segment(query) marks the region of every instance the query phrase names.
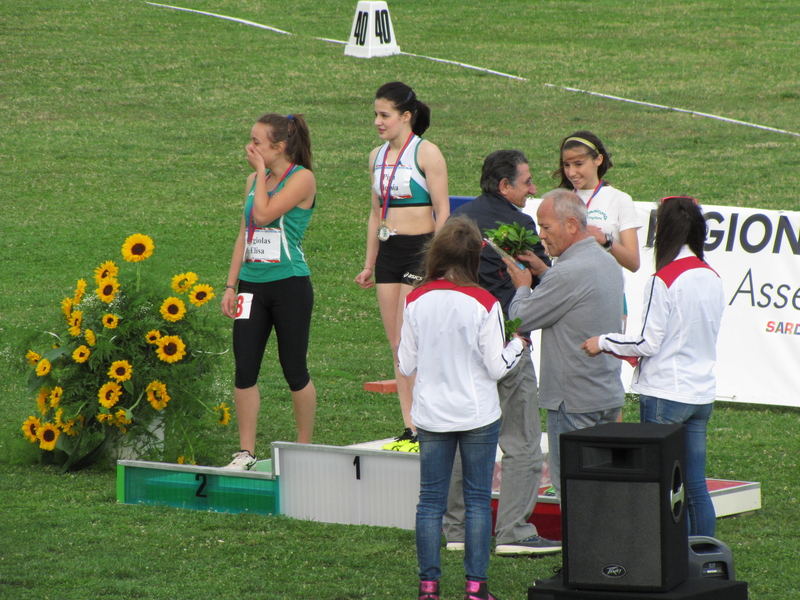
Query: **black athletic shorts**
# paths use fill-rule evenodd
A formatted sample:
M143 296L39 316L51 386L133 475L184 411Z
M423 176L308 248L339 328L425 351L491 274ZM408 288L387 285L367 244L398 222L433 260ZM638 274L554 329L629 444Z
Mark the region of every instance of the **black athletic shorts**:
M434 233L415 235L391 235L388 240L380 242L374 273L376 283L403 283L412 286L423 279L422 266L424 248L434 235Z

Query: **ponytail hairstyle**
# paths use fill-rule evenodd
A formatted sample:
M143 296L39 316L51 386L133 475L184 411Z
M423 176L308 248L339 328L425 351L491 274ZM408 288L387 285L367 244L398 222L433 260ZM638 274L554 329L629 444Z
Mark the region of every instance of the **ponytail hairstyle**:
M427 246L425 252L424 265L425 275L421 284L442 278L446 279L457 285L479 287L478 279L479 275L480 258L483 247L482 235L475 222L468 217L460 215L449 218Z
M560 181L559 187L570 190L574 189L572 182L565 176L563 165L563 152L566 150L574 149L583 151L594 160L602 155L603 161L599 166L597 172L598 178L602 180L605 174L613 165L610 154L600 139L590 131L580 130L563 139L560 144L559 157L559 168L552 173L552 178Z
M704 260L704 246L707 235L707 225L700 208L697 204L695 199L689 196L674 196L664 198L656 213L655 253L656 271L674 261L683 246L687 244L690 249L700 260Z
M425 104L418 100L415 92L407 85L401 82L391 82L383 85L377 90L375 99L383 99L391 102L395 109L399 111L401 115L407 112L411 112L411 125L412 131L415 135L420 136L430 127L430 108Z
M276 113L268 113L259 118L257 122L267 125L268 136L273 146L285 141L285 152L293 162L302 166L311 171L313 158L309 131L302 114L281 115Z

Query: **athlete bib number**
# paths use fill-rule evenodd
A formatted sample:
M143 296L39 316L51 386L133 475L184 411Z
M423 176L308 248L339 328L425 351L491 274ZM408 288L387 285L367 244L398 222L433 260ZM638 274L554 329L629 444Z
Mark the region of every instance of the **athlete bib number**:
M240 293L237 297L237 302L236 306L235 319L249 319L253 298L253 293Z
M412 197L411 183L412 167L404 165L399 165L396 170L394 178L390 181L390 172L384 173L384 178L382 186L379 191L385 194L386 186L391 185L391 190L390 197L397 199L406 199ZM379 193L379 197L383 202L383 195Z
M264 227L255 229L251 241L247 242L244 257L245 262L276 263L280 263L281 255L280 250L282 233L281 229L269 228Z

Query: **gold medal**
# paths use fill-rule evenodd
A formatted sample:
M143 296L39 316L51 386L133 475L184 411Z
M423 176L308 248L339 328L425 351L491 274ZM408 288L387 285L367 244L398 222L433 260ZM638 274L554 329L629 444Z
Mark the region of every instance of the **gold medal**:
M377 235L380 241L387 241L390 237L391 234L389 228L384 224L377 230Z

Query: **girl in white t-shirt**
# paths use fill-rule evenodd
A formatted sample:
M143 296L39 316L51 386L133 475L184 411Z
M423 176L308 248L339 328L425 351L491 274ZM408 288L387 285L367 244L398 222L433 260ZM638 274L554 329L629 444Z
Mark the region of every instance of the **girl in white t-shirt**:
M588 231L617 261L623 268L636 273L640 265L638 230L642 225L637 216L633 201L629 195L614 188L602 178L613 165L610 154L598 137L589 131L580 130L563 139L560 146L560 166L553 174L553 178L560 181L560 187L575 191L586 204L588 215Z

